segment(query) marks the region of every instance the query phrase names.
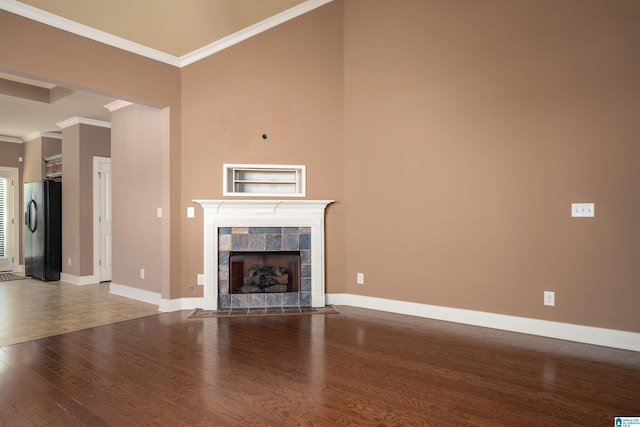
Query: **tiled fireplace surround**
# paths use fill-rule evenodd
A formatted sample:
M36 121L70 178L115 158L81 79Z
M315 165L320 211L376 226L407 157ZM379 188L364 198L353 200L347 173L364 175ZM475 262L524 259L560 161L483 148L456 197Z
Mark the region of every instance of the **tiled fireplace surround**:
M334 201L327 200L196 200L204 209L204 309L215 310L232 307L273 307L302 306L325 307L324 267L324 219L326 206ZM229 295L229 255L231 251L288 251L290 250L300 251L301 261L300 270L300 292L243 294Z
M311 254L311 227L218 227L218 308L273 307L311 306ZM279 252L281 251L299 251L300 257L300 291L296 292L230 294L230 252Z

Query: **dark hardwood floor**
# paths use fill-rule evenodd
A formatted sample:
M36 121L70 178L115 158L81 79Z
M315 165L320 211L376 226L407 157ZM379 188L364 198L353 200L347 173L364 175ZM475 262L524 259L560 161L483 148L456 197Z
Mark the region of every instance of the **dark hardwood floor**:
M606 348L361 309L339 307L340 314L299 316L187 319L188 312L165 313L8 346L0 349L0 425L13 426L335 426L612 426L615 415L640 415L640 353Z

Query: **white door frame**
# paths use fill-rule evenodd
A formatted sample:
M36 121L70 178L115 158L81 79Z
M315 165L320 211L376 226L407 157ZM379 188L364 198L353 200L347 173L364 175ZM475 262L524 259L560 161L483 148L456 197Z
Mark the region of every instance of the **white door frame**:
M106 157L94 156L93 159L93 260L94 258L93 267L93 274L96 283L102 280L100 273L100 249L101 245L100 238L100 194L99 165L101 163L107 163L111 164L111 158Z
M19 189L20 185L19 176L19 169L14 167L6 167L0 166L0 171L9 174L13 183L13 192L12 196L13 214L11 232L12 233L11 240L13 253L11 254L12 258L12 270L17 272L22 271L22 266L19 262L19 252L21 240L18 226L22 223L20 213L20 194ZM15 267L20 266L19 269Z

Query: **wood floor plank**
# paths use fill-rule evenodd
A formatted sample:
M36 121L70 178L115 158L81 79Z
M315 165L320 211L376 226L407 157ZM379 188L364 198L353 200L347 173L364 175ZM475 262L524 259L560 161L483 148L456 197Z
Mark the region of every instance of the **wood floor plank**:
M13 404L8 401L0 394L0 426L31 426L32 424Z
M184 392L190 389L199 389L192 383L199 384L200 380L192 375L172 375L169 380L163 375L163 369L152 368L148 375L144 374L146 367L129 363L139 358L135 353L134 344L121 347L126 354L118 352L100 352L99 347L103 344L91 337L78 341L74 339L62 340L57 337L52 337L48 348L62 355L67 364L72 363L78 367L72 371L92 378L109 379L109 383L99 384L97 392L92 386L93 392L98 394L103 401L110 402L114 409L123 404L125 409L119 408L126 416L130 417L129 405L148 408L145 412L152 420L162 419L164 424L173 419L168 425L193 425L192 419L200 419L199 410L193 410L193 404L202 398L196 393L189 395ZM117 386L124 382L130 382L129 390L119 391ZM109 363L114 357L123 359L116 365ZM165 371L179 368L179 364L172 365L164 368ZM180 405L180 399L188 400L188 405ZM182 393L175 393L176 387L180 389ZM118 399L126 397L124 403ZM226 420L218 420L221 425ZM114 390L119 392L112 395Z
M6 359L0 350L1 365L0 380L2 387L0 391L3 401L16 409L34 425L64 425L73 426L86 425L77 418L76 414L81 413L80 408L48 383L27 370L15 369L11 366L6 364ZM4 412L4 406L0 411Z
M96 385L90 386L98 377L93 378L79 366L71 365L65 368L55 362L58 358L54 353L48 352L44 345L35 361L29 363L29 368L56 387L73 401L79 404L89 413L81 418L88 425L92 426L125 425L129 422L126 418L107 406L105 397ZM38 344L43 344L47 340L38 340Z
M114 376L108 369L92 371L82 364L87 361L72 354L63 355L54 351L55 345L48 344L42 351L51 361L41 367L60 377L56 382L61 381L72 389L70 391L78 401L104 417L111 423L123 423L152 424L157 417L170 415L172 402L162 402L167 404L160 405L146 389L137 386L136 378L126 374ZM121 385L133 379L133 385L125 387ZM140 406L147 409L143 412L139 411ZM177 420L171 425L180 425Z
M640 414L640 353L632 352L359 309L341 307L339 315L244 318L186 319L187 312L166 313L45 338L0 349L0 420L15 419L17 423L62 425L263 426L327 426L331 425L364 426L552 426L612 425L614 416Z

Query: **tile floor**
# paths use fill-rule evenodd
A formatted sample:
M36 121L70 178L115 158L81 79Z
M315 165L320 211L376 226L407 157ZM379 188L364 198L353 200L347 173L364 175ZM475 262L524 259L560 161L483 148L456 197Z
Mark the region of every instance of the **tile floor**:
M61 282L43 282L31 279L0 282L0 347L6 346L39 338L151 315L158 314L158 306L109 293L109 283L79 286Z

